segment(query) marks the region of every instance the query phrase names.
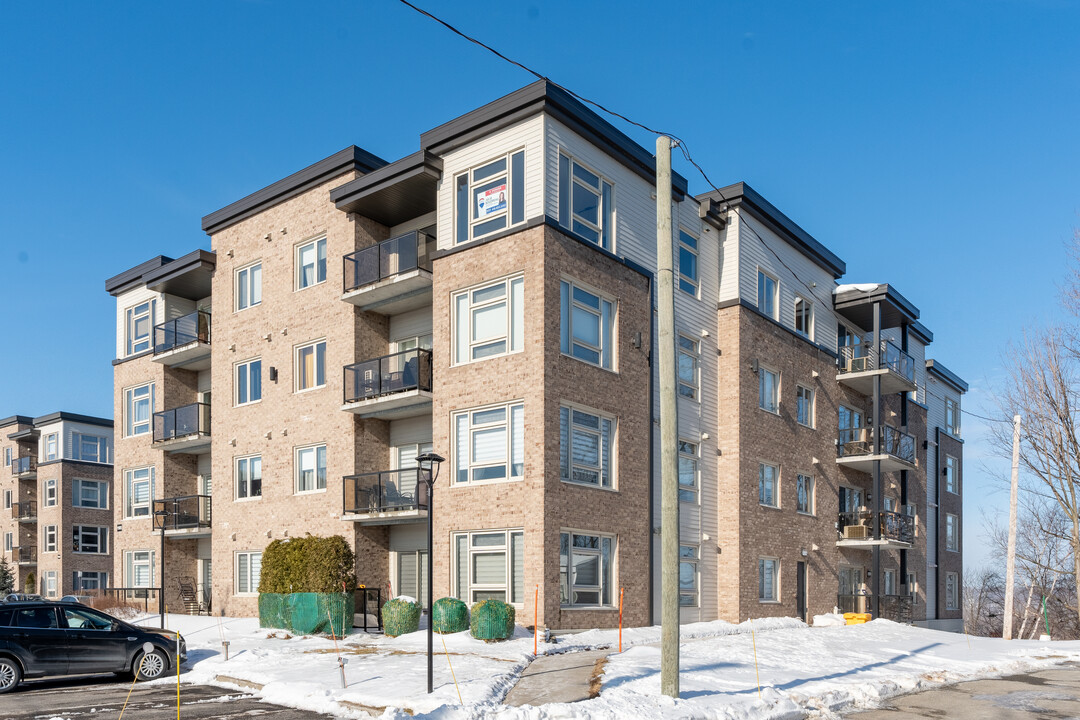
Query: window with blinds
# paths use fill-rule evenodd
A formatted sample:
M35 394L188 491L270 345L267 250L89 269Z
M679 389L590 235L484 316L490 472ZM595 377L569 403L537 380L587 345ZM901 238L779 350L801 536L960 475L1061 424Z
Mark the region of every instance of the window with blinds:
M565 406L560 408L560 460L561 480L571 482L611 488L613 484L612 457L614 420L582 410Z
M522 530L486 530L455 534L453 539L454 559L455 596L467 603L471 604L487 599L494 599L515 604L522 604L524 600L524 546Z
M422 550L397 553L398 580L397 585L399 594L411 597L426 608L427 587L427 552Z
M452 419L455 437L455 483L461 484L522 478L524 473L524 412L522 402L465 411L455 414Z
M261 568L261 552L237 552L236 557L236 594L252 594L258 591Z
M613 605L613 562L614 538L607 536L567 532L560 535L560 579L561 601L562 606L609 607Z
M764 602L777 602L779 599L779 581L778 576L779 560L776 558L759 558L759 601Z
M125 587L152 587L154 582L155 552L147 550L124 551L124 567Z
M454 364L462 364L523 350L524 306L524 281L521 275L457 293L452 298L453 314Z

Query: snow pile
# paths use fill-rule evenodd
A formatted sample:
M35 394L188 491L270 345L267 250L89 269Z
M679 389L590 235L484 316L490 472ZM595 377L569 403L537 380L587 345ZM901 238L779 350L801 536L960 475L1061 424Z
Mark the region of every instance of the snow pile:
M835 613L826 613L828 614L816 615L813 618L812 626L816 628L825 627L833 627L846 626L846 621L843 614Z
M833 291L834 295L839 295L848 291L871 292L878 288L880 284L872 283L860 283L858 284L841 284L836 286Z

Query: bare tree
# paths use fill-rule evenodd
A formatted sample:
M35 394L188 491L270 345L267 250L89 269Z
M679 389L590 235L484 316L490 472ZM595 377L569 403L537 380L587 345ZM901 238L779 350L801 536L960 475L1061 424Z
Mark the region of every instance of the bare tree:
M970 635L983 636L1001 636L1004 581L1000 573L987 568L979 570L967 569L964 574L963 615L965 632Z

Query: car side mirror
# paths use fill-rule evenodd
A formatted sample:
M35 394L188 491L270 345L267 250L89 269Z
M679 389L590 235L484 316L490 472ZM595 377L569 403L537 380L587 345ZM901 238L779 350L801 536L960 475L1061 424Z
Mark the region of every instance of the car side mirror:
M111 632L118 632L122 629L119 621L114 620L111 625Z

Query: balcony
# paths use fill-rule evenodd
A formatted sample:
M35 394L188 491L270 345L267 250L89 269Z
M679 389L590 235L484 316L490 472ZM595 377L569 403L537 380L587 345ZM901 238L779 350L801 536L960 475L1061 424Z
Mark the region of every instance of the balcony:
M37 505L36 501L25 501L12 504L12 518L21 523L26 522L36 522L37 518Z
M881 595L879 598L879 618L886 619L900 623L912 623L912 598L908 595Z
M881 340L878 352L873 352L873 341L866 337L861 344L841 347L838 362L839 370L837 381L846 385L864 395L873 395L874 377L880 377L882 395L886 395L916 390L914 359L889 340Z
M343 519L363 524L390 524L415 521L427 516L427 487L418 467L399 470L368 473L344 477L343 486Z
M424 349L412 349L350 365L344 368L344 401L343 410L368 418L397 419L430 413L432 401L432 351Z
M212 513L212 499L210 495L190 495L156 500L153 504L155 531L160 532L164 524L165 537L178 537L184 539L206 537L211 537ZM167 517L156 514L163 510L168 513Z
M34 456L25 456L21 457L13 458L11 466L13 477L23 479L32 479L36 477L37 465L37 458Z
M840 431L837 447L837 465L872 474L875 462L880 462L882 472L916 469L916 444L914 436L889 425L883 425L879 444L873 428L848 428Z
M838 534L837 546L851 548L871 548L875 546L902 549L910 548L914 542L915 517L890 511L884 511L879 514L880 530L880 537L874 537L873 512L865 507L852 512L840 513L837 524Z
M342 299L364 310L390 315L430 305L432 297L432 278L430 252L435 240L421 231L413 231L344 256L344 286Z
M204 370L210 368L210 313L197 311L155 326L154 331L154 348L153 361L171 367L176 367L191 370Z
M37 563L37 550L36 546L20 546L14 549L14 556L15 562L19 565L33 565Z
M205 403L194 403L154 414L153 441L152 446L170 453L193 454L204 454L210 451L210 405Z

